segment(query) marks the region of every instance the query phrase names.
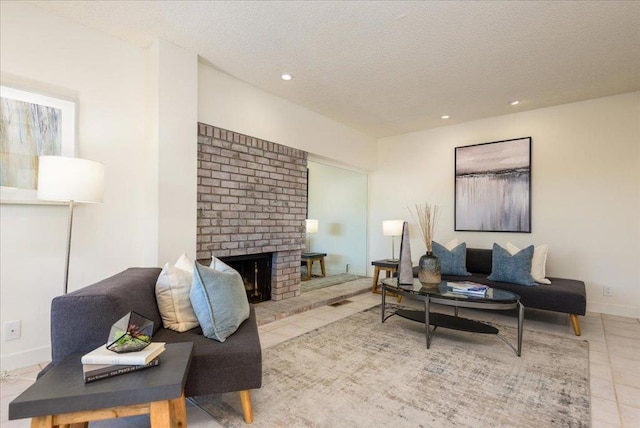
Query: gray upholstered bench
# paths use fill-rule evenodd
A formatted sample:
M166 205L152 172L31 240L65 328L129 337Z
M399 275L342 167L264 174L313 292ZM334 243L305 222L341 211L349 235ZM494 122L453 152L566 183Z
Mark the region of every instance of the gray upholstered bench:
M502 282L491 281L486 278L492 271L492 250L467 248L466 259L467 270L473 276L461 276L443 275L443 280L452 281L471 281L485 284L491 287L509 291L521 296L521 302L525 307L570 314L569 315L575 335L581 335L580 326L577 316L586 314L586 290L584 282L579 280L549 277L551 284L539 284L535 286L526 286Z

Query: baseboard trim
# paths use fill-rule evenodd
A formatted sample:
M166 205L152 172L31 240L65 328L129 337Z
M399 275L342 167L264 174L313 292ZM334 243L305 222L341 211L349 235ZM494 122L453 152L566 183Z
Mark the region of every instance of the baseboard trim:
M0 369L3 371L8 371L44 363L51 361L51 346L48 346L11 354L0 356Z
M636 307L623 305L611 304L599 302L592 303L587 303L587 312L594 312L611 315L634 318L640 318L640 309Z

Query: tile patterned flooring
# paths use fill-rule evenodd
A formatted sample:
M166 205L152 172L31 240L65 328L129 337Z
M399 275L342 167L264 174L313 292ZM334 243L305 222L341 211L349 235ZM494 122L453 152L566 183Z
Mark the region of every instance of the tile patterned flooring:
M590 364L592 423L593 428L618 427L640 428L640 320L589 312L585 317L581 317L582 339L588 340L590 345ZM350 296L347 303L334 306L321 306L261 325L259 329L262 346L267 348L380 303L380 295L365 293ZM30 420L8 421L8 403L32 383L40 367L33 366L11 372L13 381L3 380L0 384L0 425L4 428L30 427ZM528 309L525 319L525 329L541 331L574 337L568 317L564 315ZM149 426L149 417L140 416L92 423L91 428L144 428ZM221 427L204 412L188 402L187 413L190 428L215 428ZM515 320L512 316L497 312L461 310L460 315L480 320L510 323ZM405 298L403 304L409 304ZM259 412L254 416L259 419Z

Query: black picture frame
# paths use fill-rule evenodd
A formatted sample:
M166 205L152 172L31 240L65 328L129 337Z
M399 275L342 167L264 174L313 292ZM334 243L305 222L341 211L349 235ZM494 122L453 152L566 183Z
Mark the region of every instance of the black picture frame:
M454 231L502 232L531 233L531 153L532 137L518 138L466 146L456 147L454 158L455 164Z

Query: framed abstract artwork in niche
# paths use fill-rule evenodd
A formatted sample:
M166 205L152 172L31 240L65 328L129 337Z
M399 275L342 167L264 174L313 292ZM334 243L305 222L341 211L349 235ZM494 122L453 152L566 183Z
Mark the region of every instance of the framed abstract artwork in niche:
M33 91L6 86L0 86L0 203L41 203L37 198L38 164L38 156L47 155L76 156L77 103L71 100L59 98Z
M520 138L455 148L455 231L512 232L531 233L531 137Z

